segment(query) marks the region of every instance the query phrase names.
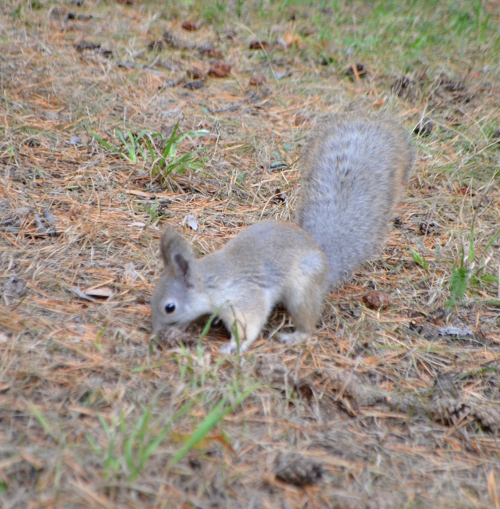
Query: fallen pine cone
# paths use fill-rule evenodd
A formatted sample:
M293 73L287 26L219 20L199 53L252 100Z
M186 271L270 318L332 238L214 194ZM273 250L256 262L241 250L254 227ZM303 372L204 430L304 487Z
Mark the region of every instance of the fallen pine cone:
M320 464L297 454L291 454L280 459L275 472L276 478L280 481L300 487L316 484L322 478L323 470Z
M266 78L263 74L257 73L256 73L251 76L249 83L249 85L254 86L261 86L266 82Z
M196 23L190 20L186 20L182 22L182 28L187 31L195 31L199 29L201 25L200 21Z
M376 310L389 307L391 303L390 296L386 293L378 291L371 291L363 296L363 301L367 307L371 308Z
M208 75L214 77L225 77L229 75L231 70L231 66L230 64L223 61L215 61L211 66L208 72Z
M204 79L205 75L204 75L203 71L197 68L191 68L190 70L189 68L186 72L187 77L193 79Z
M264 40L260 41L261 40L256 40L249 43L249 49L256 50L264 50L268 48L269 47L269 43L268 42Z

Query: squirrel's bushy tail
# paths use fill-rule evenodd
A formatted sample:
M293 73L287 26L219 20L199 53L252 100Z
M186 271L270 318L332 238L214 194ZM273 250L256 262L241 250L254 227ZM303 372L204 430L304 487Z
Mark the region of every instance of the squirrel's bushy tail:
M323 118L319 123L305 150L305 166L297 213L297 221L318 243L327 256L330 265L329 284L334 285L363 262L377 254L381 248L393 209L412 170L414 159L414 148L405 130L395 122L385 117L373 117L356 114L344 114Z

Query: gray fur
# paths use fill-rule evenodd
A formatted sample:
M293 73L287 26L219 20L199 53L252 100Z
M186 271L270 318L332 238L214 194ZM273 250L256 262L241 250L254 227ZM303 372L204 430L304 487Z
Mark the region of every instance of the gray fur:
M229 241L223 249L196 260L190 247L173 228L166 228L161 240L161 252L165 267L151 300L154 334L168 326L184 327L203 314L211 314L216 311L232 335L231 340L221 351L235 353L238 339L242 342L241 349L246 350L258 336L272 309L278 304L283 304L293 319L296 332L281 337L286 341L303 340L312 334L328 289L364 261L375 255L380 248L394 207L412 168L414 156L413 148L404 130L391 120L352 115L328 117L317 128L306 149L304 174L297 215L298 225L268 220L251 226Z

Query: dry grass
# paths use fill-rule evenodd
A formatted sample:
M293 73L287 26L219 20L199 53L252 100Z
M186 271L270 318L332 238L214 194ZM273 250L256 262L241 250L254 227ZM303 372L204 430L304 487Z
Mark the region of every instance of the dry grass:
M407 6L391 2L307 3L287 2L189 3L97 1L69 2L5 0L0 7L1 54L0 223L0 507L159 507L332 508L500 508L500 327L498 274L500 239L493 239L500 225L500 144L498 3L416 1ZM300 171L300 145L318 115L348 108L391 110L411 130L425 117L435 124L431 134L414 138L419 150L418 165L383 253L330 296L317 335L306 345L287 347L263 337L243 358L224 358L217 352L225 333L212 329L200 349L147 344L150 330L149 298L161 269L157 253L159 233L167 222L182 228L200 254L216 249L247 225L266 217L290 218ZM176 156L190 152L195 158L183 172L154 176L151 155L138 153L135 165L106 148L90 135L91 130L127 155L117 131L169 135L178 121L182 133L205 128L211 134L184 139ZM213 59L196 48L209 40L233 68L226 78L206 77L202 88L185 88L187 68L207 72ZM220 402L229 411L178 463L173 460ZM391 294L390 309L376 312L365 307L362 297L372 288ZM464 297L449 307L452 276L460 265L467 287ZM112 297L84 299L89 287L112 291ZM266 52L248 49L251 40L267 40ZM187 214L195 216L199 230L180 226ZM446 324L472 333L438 335ZM163 49L147 50L167 29L173 37L162 39ZM255 72L268 78L262 87L248 85ZM195 32L180 28L186 20L203 23ZM78 51L75 45L83 40L102 46ZM277 311L269 330L279 325L282 316ZM196 340L203 326L195 324L191 336ZM164 142L154 137L159 152Z

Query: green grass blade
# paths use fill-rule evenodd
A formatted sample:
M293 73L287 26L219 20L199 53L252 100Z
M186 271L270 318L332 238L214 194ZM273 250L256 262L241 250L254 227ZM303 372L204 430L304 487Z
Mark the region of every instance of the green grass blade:
M98 414L98 418L101 423L103 427L107 437L110 438L111 436L111 432L109 427L104 418L101 414Z
M127 427L124 415L123 414L123 408L120 412L120 430L122 434L123 435L125 436L127 432Z
M168 465L170 467L177 463L200 441L227 415L252 393L256 386L252 386L252 387L239 396L236 400L233 406L229 406L223 410L222 409L226 401L225 397L220 401L212 411L204 420L189 439L181 450L170 461Z
M199 130L197 131L191 131L180 136L178 140L177 139L177 144L179 144L185 139L189 137L197 137L205 135L211 133L207 130Z
M176 141L176 135L178 128L179 124L177 123L176 123L170 136L163 150L163 160L166 160L170 154L171 156L170 151L173 145Z
M130 477L131 481L135 480L141 471L144 467L147 461L159 446L165 438L167 434L170 430L173 422L186 413L194 406L196 400L191 400L178 411L174 415L170 420L163 428L161 432L154 438L140 454L140 462L138 466L134 469Z
M474 255L475 257L474 250L474 243L475 239L474 230L474 223L473 221L471 228L470 238L469 253L469 260L471 264L474 260Z
M118 130L116 131L120 139L127 150L129 154L128 158L125 154L124 155L121 151L120 153L124 159L134 163L136 158L135 154L135 150L133 150L133 148L125 139L122 133Z
M100 454L102 454L103 451L101 447L97 445L89 435L85 435L85 437L87 441L95 453Z
M226 402L225 396L216 406L204 420L188 440L183 448L169 461L169 466L172 466L178 462L201 440L205 437L226 414L222 409ZM225 410L231 410L231 407Z
M500 235L500 230L495 234L494 234L486 246L483 252L483 257L485 256L488 251L493 245Z
M143 444L149 421L151 414L150 412L147 408L138 423L138 431L139 443L138 447L141 449Z
M164 176L168 176L171 173L178 167L185 163L191 158L192 158L192 154L188 152L175 160L172 163L168 164L163 172Z
M426 271L428 270L428 265L426 260L424 256L413 248L410 248L412 259Z
M34 404L30 403L28 403L29 408L36 418L46 433L50 436L57 442L58 442L58 440L47 421L43 415Z
M216 310L210 317L202 331L200 335L199 342L201 342L206 336L207 335L213 321L217 316L220 311L222 306L219 306Z
M150 154L152 160L152 164L154 165L156 158L150 139L147 137L145 137L145 141Z
M205 338L209 331L214 319L216 318L222 306L219 306L216 310L210 317L203 329L201 333L199 338L197 347L198 353L198 358L201 359L202 355L202 342L204 338Z
M130 130L127 130L128 136L131 144L127 144L127 148L131 157L133 160L133 162L137 162L136 148L137 146L136 142L133 135Z
M498 276L495 276L491 274L486 274L480 278L481 282L486 283L493 283L498 282L499 279Z
M129 438L125 441L124 448L124 456L128 467L131 472L135 471L136 469L133 458L133 449L134 441L136 436L136 432L134 431Z
M182 135L179 135L172 146L171 147L169 151L169 155L170 157L174 157L178 146L187 138L202 136L210 133L206 130L199 130L197 131L191 131Z
M138 142L135 149L139 151L139 152L144 161L146 161L147 157L147 153L146 152L143 148Z
M121 151L112 146L107 142L97 135L94 131L90 130L89 129L89 133L103 146L114 153L121 156L125 158Z
M233 325L233 332L236 343L237 351L238 356L241 352L240 347L240 340L238 330L237 321L235 321Z

